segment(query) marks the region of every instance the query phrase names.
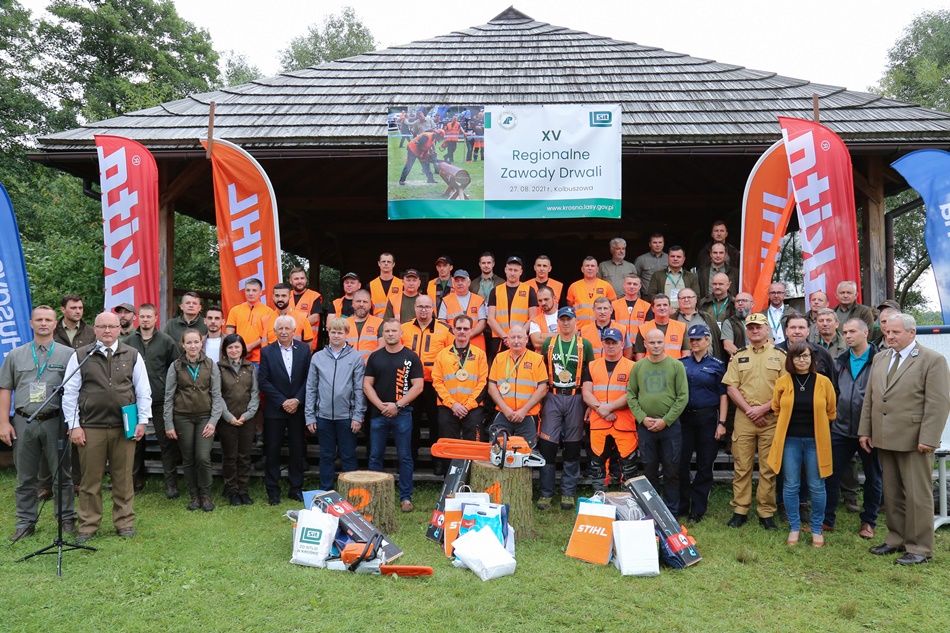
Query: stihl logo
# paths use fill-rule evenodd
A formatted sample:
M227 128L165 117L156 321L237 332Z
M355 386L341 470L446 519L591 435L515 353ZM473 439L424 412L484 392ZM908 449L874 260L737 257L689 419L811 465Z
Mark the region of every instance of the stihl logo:
M590 525L581 525L576 529L580 533L592 534L594 535L607 537L608 536L606 528L598 526Z

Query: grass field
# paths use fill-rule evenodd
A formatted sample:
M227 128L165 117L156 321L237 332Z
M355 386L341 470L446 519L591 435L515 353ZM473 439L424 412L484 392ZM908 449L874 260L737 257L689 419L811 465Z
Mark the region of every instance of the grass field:
M418 161L414 164L404 186L398 184L399 178L406 161L406 148L399 149L399 135L391 135L389 139L389 151L387 183L388 187L388 199L393 200L420 199L440 199L447 186L433 169L433 174L437 182L436 184L428 184ZM479 200L484 198L484 161L465 162L466 147L464 142L459 142L454 155L454 165L468 171L472 181L465 191L470 199ZM438 156L441 161L444 157L445 150L439 148Z
M0 594L0 632L221 631L400 631L520 631L749 631L947 631L950 610L950 530L938 531L935 563L905 569L867 552L868 543L857 536L858 516L840 510L837 531L827 535L824 550L811 548L807 533L795 549L785 546L786 531L764 532L753 519L739 531L726 528L731 487L716 484L707 518L691 529L704 560L688 570L662 569L659 578L622 577L613 566L600 567L565 557L574 514L554 509L536 515L537 540L518 542L516 575L483 583L470 571L455 568L423 534L439 490L433 485L416 487L415 512L399 516L399 529L389 536L406 552L399 563L432 565L433 577L402 579L348 574L291 565L291 524L282 514L298 505L288 501L275 509L267 506L261 480L254 482L255 506L233 508L217 497L218 509L211 513L185 511L186 500L166 501L159 478L152 477L136 501L138 535L120 540L111 529L111 502L106 494L106 517L99 535L90 542L99 552L66 552L62 579L55 576L55 556L42 556L19 564L15 560L53 541L52 505L45 507L36 536L5 547L0 560L4 588ZM4 539L13 529L15 471L0 469L0 526Z

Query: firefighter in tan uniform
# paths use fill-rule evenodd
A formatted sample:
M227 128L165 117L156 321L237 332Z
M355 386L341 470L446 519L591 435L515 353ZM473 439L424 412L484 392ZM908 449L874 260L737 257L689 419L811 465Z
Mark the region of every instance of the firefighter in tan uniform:
M770 329L767 317L759 312L748 316L745 321L748 345L735 352L722 381L727 387L727 394L737 407L732 442L734 462L733 501L734 514L728 523L728 527L741 527L746 521L751 507L752 495L753 464L758 451L759 472L760 476L756 496L760 524L767 530L777 529L773 516L776 511L775 480L776 474L767 463L775 431L777 419L771 408L773 392L776 380L785 374L785 353L775 348L768 340Z

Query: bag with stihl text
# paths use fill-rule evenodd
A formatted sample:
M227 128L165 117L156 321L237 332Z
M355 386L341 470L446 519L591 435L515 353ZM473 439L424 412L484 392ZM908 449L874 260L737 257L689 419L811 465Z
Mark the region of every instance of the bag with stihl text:
M612 528L616 515L616 508L612 505L583 502L580 505L566 554L571 557L606 566L610 559L612 548Z
M445 500L443 525L444 531L444 549L446 556L453 557L453 542L460 534L462 518L462 505L468 503L490 503L490 495L486 493L464 492L458 492L453 495L449 495Z

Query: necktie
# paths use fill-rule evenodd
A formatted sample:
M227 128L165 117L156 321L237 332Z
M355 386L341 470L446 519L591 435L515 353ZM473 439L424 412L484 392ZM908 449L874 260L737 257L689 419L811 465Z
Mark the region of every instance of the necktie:
M110 347L106 349L106 354L107 360L111 362L113 355L113 351Z
M900 357L898 352L894 352L894 359L888 373L886 377L886 386L890 386L893 378L898 368L900 361Z

